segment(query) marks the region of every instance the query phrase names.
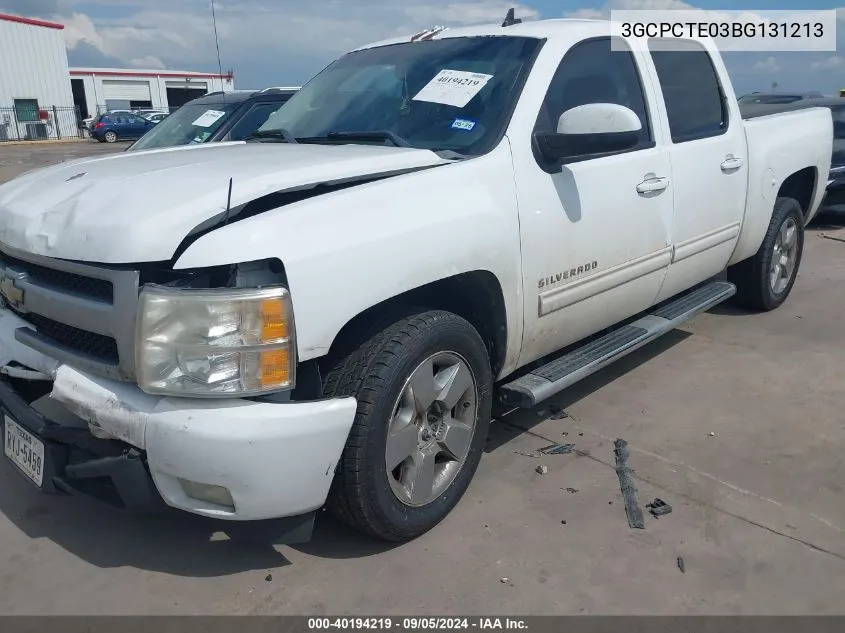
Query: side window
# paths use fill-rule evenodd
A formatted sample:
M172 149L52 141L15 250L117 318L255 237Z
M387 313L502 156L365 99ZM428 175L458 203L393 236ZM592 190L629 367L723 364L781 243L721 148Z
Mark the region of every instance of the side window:
M230 140L234 141L243 140L250 136L261 126L266 122L271 115L285 104L280 101L275 102L261 103L256 104L234 125L230 134Z
M670 44L653 39L648 43L663 93L673 142L678 143L720 135L728 129L728 112L723 90L710 56L704 47L696 42L675 40Z
M536 132L555 132L561 114L574 107L591 103L612 103L628 107L639 117L642 125L640 142L632 150L642 149L653 144L653 137L641 81L633 54L621 40L611 45L611 38L597 38L578 43L566 53L552 80L535 127Z

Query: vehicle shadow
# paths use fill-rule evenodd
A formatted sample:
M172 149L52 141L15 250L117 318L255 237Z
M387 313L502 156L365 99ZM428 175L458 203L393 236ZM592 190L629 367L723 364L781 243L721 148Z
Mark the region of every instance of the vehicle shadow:
M510 412L502 412L492 423L484 453L491 453L500 449L515 437L532 429L547 419L553 410L565 411L571 406L678 344L693 335L684 331L675 329L629 355L618 360L607 367L586 378L539 405L532 411L515 410ZM536 415L542 410L545 415Z
M32 540L47 539L68 552L93 565L101 568L130 567L188 577L218 577L254 570L290 565L289 561L268 542L236 540L228 538L221 523L168 509L149 514L126 513L86 499L42 494L31 487L4 461L0 466L0 513Z

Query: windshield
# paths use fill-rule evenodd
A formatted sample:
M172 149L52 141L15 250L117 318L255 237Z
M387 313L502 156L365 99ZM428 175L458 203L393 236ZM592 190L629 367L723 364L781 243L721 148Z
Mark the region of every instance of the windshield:
M241 105L240 101L236 103L223 103L189 104L184 105L161 121L134 144L129 150L140 150L169 147L205 142L228 120L233 112Z
M316 76L261 126L257 136L288 141L326 143L338 142L377 143L443 151L450 150L466 155L479 154L489 150L501 138L518 93L542 40L521 37L495 36L421 41L366 49L345 55Z

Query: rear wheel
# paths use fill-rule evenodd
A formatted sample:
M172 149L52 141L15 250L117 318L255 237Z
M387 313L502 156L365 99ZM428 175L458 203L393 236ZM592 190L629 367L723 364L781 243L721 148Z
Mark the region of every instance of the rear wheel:
M454 507L465 492L477 468L489 425L492 403L492 378L488 354L480 336L468 322L450 312L421 310L369 335L361 345L338 358L326 377L324 389L327 395L357 397L357 414L333 482L327 508L355 529L385 540L403 541L412 539L436 526Z
M773 310L781 305L789 295L797 277L803 251L804 239L804 217L799 203L791 198L777 198L769 228L757 253L752 257L728 269L728 279L737 286L736 302L748 308L765 311Z
M118 138L117 134L113 131L109 130L111 131L107 131L104 135L104 140L108 143L112 143L117 142Z

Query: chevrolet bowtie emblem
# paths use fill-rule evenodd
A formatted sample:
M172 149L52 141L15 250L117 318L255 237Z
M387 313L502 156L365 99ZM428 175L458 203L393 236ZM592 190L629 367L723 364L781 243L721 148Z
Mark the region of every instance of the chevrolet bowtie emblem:
M0 294L11 307L19 307L23 304L24 298L24 291L15 285L15 278L6 276L3 276L0 280ZM1 271L0 275L4 274Z

